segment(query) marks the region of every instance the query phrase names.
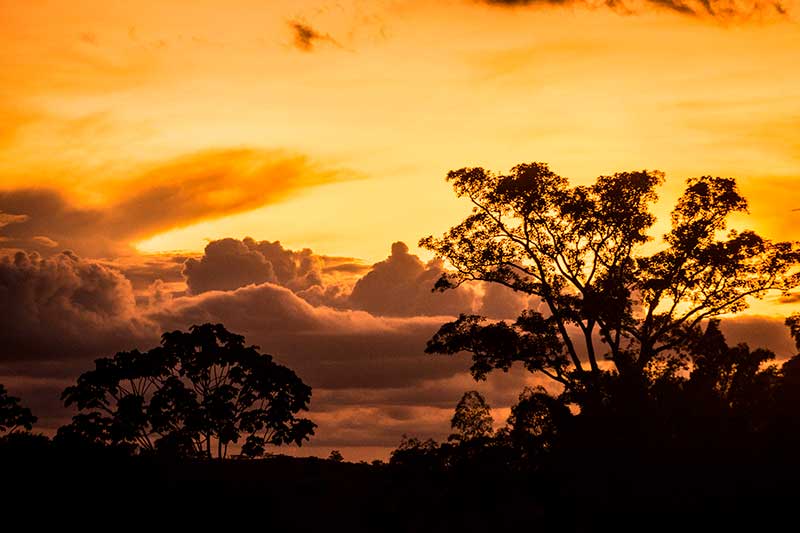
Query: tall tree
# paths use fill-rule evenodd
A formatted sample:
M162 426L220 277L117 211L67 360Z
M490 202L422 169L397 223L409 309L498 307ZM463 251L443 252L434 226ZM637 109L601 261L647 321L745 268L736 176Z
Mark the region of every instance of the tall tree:
M493 419L490 408L481 394L473 390L465 392L456 407L454 415L451 420L451 428L455 432L447 439L463 442L489 437L493 434Z
M244 437L241 449L244 455L255 456L263 454L267 444L301 443L314 433L315 424L308 419L295 417L297 413L307 409L312 391L292 370L274 362L272 356L259 353L257 346L245 346L244 337L228 332L220 323L191 326L189 332L175 331L163 334L161 345L146 352L119 352L112 358L95 360L95 369L82 374L75 385L66 389L62 395L66 406L75 404L82 412L75 416L72 424L58 430L63 435L77 435L96 443L132 446L140 450L168 450L179 455L222 458L228 455L228 446Z
M447 174L457 195L472 202L472 213L440 238L426 237L419 244L449 262L455 270L442 276L435 288L446 291L472 279L496 283L541 299L543 312L527 310L514 323L490 322L481 316L465 315L443 326L429 342L427 352L451 354L464 351L473 353L472 375L481 380L491 369L508 369L515 361L560 383L574 400L586 407L602 402L608 376L614 375L634 389L648 386L686 362L692 339L696 339L705 320L746 309L749 298L763 297L768 291L786 292L800 284L796 268L800 260L800 242L772 242L751 231L725 231L730 215L746 211L747 205L733 179L707 176L689 179L671 214L671 229L660 242L652 242L648 233L656 219L650 207L657 200L656 187L663 183L663 173L650 171L626 172L600 177L589 186L573 186L542 163L518 164L507 174L498 174L479 168L464 168Z

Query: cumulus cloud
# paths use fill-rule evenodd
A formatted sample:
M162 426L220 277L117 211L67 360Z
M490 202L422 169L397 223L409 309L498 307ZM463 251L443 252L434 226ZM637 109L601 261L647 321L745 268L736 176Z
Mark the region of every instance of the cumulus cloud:
M313 305L288 289L271 283L249 285L233 291L211 291L199 295L176 298L163 308L149 313L148 318L162 325L165 330L185 328L192 324L208 322L222 322L231 330L241 334L294 369L312 386L328 388L410 386L425 379L448 376L467 368L467 361L427 357L423 353L425 342L448 317L378 317L363 311L345 310Z
M606 7L624 14L645 12L659 9L694 17L718 19L722 20L737 19L745 19L757 15L771 15L782 16L787 14L787 9L782 2L773 0L749 0L745 1L729 0L476 0L477 2L495 6L507 7L572 5L590 8Z
M96 262L84 260L69 251L45 259L36 253L19 252L13 255L0 258L0 315L7 318L0 322L0 362L5 365L46 361L62 363L76 359L85 361L108 352L134 347L139 342L157 339L156 325L141 316L137 308L131 284L119 271Z
M394 243L388 258L369 267L349 258L321 256L308 249L297 251L286 249L277 241L256 241L251 238L239 239L226 238L208 243L202 256L186 260L183 272L190 293L196 295L211 291L230 291L249 285L256 285L269 282L286 287L314 306L326 306L342 309L364 310L374 315L399 317L456 315L475 311L491 318L516 318L523 309L537 306L528 296L494 284L466 284L458 289L433 293L432 289L445 268L438 259L425 264L401 242Z
M213 241L206 246L203 256L198 259L188 259L184 266L183 273L191 293L196 294L214 290L232 290L251 284L259 284L267 282L276 283L300 292L313 286L321 286L326 261L324 257L316 255L309 249L294 251L283 248L279 241L256 241L248 237L242 240L229 238Z
M475 298L475 294L471 287L462 287L444 292L432 292L435 283L444 271L443 263L437 259L425 264L417 256L410 254L407 245L401 242L395 242L392 246L390 256L385 260L374 265L369 272L356 282L349 300L353 308L365 310L373 314L389 316L454 315L472 310Z
M478 314L492 318L505 319L516 319L525 308L538 309L540 303L537 299L520 292L516 292L509 288L495 283L483 283L483 292L478 310Z
M0 225L4 247L49 252L53 244L92 257L115 255L126 250L131 242L171 229L214 218L250 210L279 201L305 188L352 177L337 171L318 168L305 157L278 151L247 149L201 151L157 164L116 186L119 190L109 189L110 200L102 206L84 206L76 204L59 192L47 189L16 189L0 191Z

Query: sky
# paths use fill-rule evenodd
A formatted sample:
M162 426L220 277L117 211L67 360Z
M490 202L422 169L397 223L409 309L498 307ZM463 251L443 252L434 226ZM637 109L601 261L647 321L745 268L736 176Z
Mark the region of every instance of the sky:
M70 415L59 407L58 393L97 357L157 343L160 332L206 321L221 321L296 370L314 389L311 416L320 427L308 454L341 449L347 459L384 457L404 433L442 437L460 393L472 387L485 391L500 424L529 375L515 371L475 385L466 371L469 361L423 355L424 343L442 322L462 311L481 311L502 319L526 303L512 295L477 287L437 296L428 291L443 267L415 245L423 236L445 232L468 212L444 180L448 170L477 165L503 172L519 162L542 161L577 184L617 171L659 169L667 176L656 211L662 231L671 205L688 177L710 174L735 177L751 209L734 222L778 241L797 238L800 209L800 5L795 2L704 0L583 1L421 0L306 1L202 0L161 2L0 0L0 289L0 382L33 405L43 431L51 431ZM799 305L771 296L728 324L729 339L768 344L783 358L794 349L780 322Z

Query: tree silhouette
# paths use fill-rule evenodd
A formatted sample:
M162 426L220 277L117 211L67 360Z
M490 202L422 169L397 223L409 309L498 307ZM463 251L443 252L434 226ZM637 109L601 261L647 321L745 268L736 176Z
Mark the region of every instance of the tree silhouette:
M789 327L791 335L795 341L796 346L799 351L800 349L800 312L792 315L786 319L785 324Z
M340 463L344 461L344 458L340 451L335 449L330 452L328 459L331 461L335 462Z
M465 392L456 407L454 415L451 420L451 427L455 432L447 438L451 441L465 442L490 437L493 432L493 420L489 406L481 394L473 390Z
M33 415L29 409L20 405L20 398L9 396L8 392L2 384L0 384L0 434L7 433L9 435L21 429L31 431L33 424L37 421L37 417Z
M541 387L525 387L519 397L518 403L512 406L511 413L507 421L507 434L513 444L525 455L531 450L545 450L552 447L560 433L572 416L568 408L548 393Z
M75 404L80 411L71 424L58 430L61 438L79 438L90 443L131 447L139 451L161 451L188 457L223 458L227 456L229 443L237 443L244 436L241 451L244 456L262 456L266 445L293 443L300 445L314 433L315 423L295 416L300 410L307 410L312 390L290 369L274 362L272 356L259 353L257 346L245 346L243 337L229 332L220 324L204 324L191 327L188 332L174 331L163 334L161 345L143 353L137 350L117 353L114 357L95 360L95 369L82 374L75 385L68 388L61 394L66 406Z
M449 262L456 271L444 274L434 288L446 291L472 279L497 283L540 299L544 312L525 310L514 323L491 322L477 315L461 315L456 321L445 324L428 343L427 352L449 354L465 351L472 353L474 378L482 379L493 369L508 370L515 360L563 385L565 400L579 404L583 410L606 405L610 388L625 389L631 403L651 386L676 374L677 369L686 365L691 344L701 333L703 321L747 308L749 297L762 297L771 290L786 292L800 284L800 276L793 270L800 261L800 242L771 242L750 231L724 231L729 216L747 209L733 179L705 176L690 179L671 214L671 228L660 243L650 243L648 232L656 219L649 209L664 178L660 172L628 172L599 177L592 186L572 186L542 163L519 164L506 175L493 173L480 168L464 168L447 174L458 196L467 198L474 206L470 215L441 238L425 237L419 244Z

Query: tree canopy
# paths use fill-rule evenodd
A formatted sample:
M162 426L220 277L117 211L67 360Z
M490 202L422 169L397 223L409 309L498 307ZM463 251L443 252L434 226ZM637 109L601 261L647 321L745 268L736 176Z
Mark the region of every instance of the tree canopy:
M656 188L664 182L663 173L651 171L627 172L598 177L592 185L573 186L542 163L518 164L507 174L498 174L479 168L463 168L447 174L457 195L472 202L472 213L440 238L426 237L419 242L455 268L440 278L435 289L446 290L471 280L497 283L540 299L541 310L525 310L514 323L488 321L485 317L466 314L443 326L428 343L427 352L451 354L464 351L472 353L472 373L478 380L494 369L508 370L516 360L562 385L566 397L586 408L603 400L611 376L633 388L646 388L677 375L693 357L691 349L708 320L746 309L749 298L763 297L769 290L786 293L800 284L800 242L772 242L751 231L726 230L730 216L748 209L734 179L708 176L689 179L671 214L671 228L659 243L648 234L656 219L650 208L657 199Z
M242 436L241 451L246 457L264 454L265 446L292 443L300 445L314 433L315 423L295 415L307 409L312 392L291 369L274 362L272 356L259 353L257 346L245 346L244 337L227 331L221 324L205 324L191 327L188 332L174 331L163 334L161 345L145 352L136 350L118 353L112 358L103 358L95 360L95 369L82 374L75 385L67 388L61 396L66 406L75 405L81 412L73 418L73 423L58 430L60 438L77 438L97 444L121 446L137 451L161 451L189 457L226 457L230 443L239 443Z
M448 439L464 442L491 436L493 432L493 419L490 408L481 394L475 390L465 392L455 408L454 415L451 420L451 428L455 431Z
M29 408L23 407L20 403L20 398L10 396L4 386L0 383L0 434L6 433L10 434L21 429L31 431L33 424L37 421L37 417L33 415Z

